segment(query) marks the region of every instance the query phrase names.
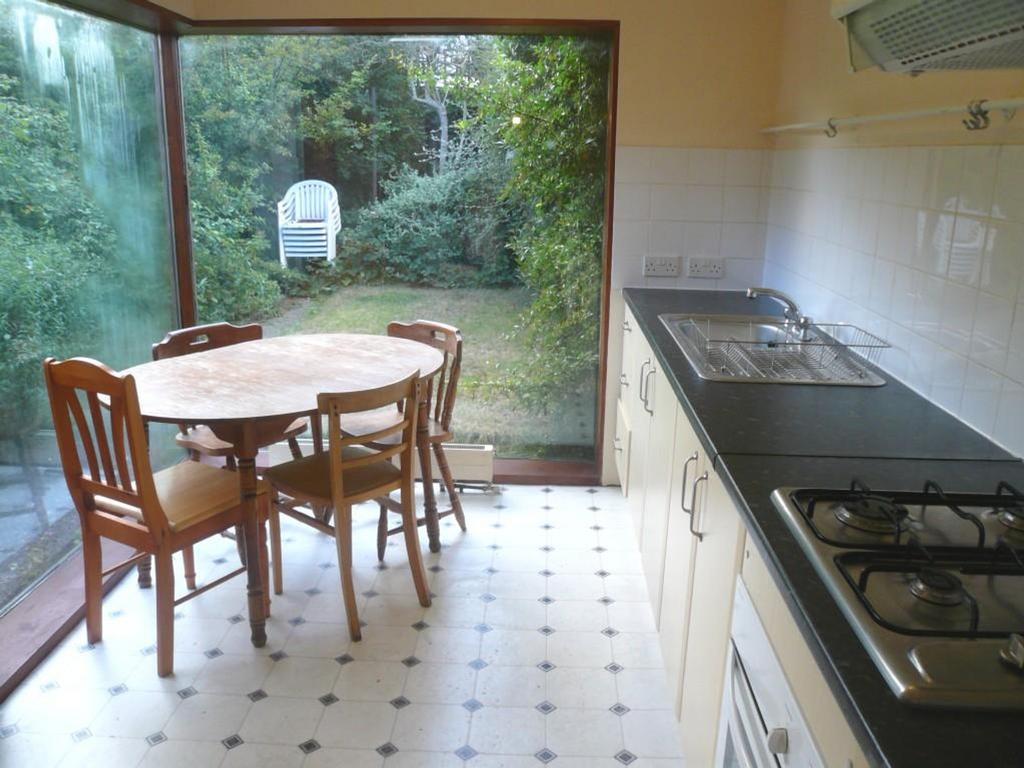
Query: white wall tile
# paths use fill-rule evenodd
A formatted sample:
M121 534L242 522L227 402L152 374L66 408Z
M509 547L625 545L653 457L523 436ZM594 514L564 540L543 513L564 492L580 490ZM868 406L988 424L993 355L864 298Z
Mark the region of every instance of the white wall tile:
M687 205L687 187L682 185L655 185L651 191L651 202L650 215L653 220L674 221L685 221L685 212Z
M689 164L690 150L683 148L652 148L650 152L651 162L650 173L648 181L661 184L686 184L689 177Z
M650 218L651 208L651 188L648 184L625 183L616 183L614 193L614 215L617 220L646 220Z
M757 187L736 186L732 187L727 186L724 190L722 220L729 222L760 222L761 189Z
M616 148L615 169L615 181L621 183L646 183L650 181L651 163L651 149L644 147L620 146Z
M770 169L765 190L764 283L790 292L816 320L851 320L886 337L892 345L880 362L887 371L1016 453L1024 452L1024 300L1024 208L1024 146L865 148L772 151L763 165ZM743 236L723 225L722 253L730 256ZM726 193L726 219L732 204Z
M731 223L723 223L720 254L726 258L732 258L762 261L766 252L765 235L765 225L757 223Z
M689 184L706 185L720 185L724 183L725 171L726 151L717 149L694 149L689 151L689 171L687 180Z
M764 163L764 152L760 150L728 150L725 154L724 185L729 186L762 186L762 170Z
M673 221L652 221L651 226L650 253L663 254L682 253L684 246L684 223Z

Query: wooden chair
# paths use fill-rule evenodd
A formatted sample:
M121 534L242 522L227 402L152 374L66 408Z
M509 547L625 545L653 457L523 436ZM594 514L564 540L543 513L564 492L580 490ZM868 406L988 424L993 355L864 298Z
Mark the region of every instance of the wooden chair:
M263 328L258 324L238 326L223 322L185 328L169 332L161 341L152 345L152 356L155 361L223 347L263 338ZM218 438L207 425L178 424L180 430L175 439L177 444L188 451L191 459L198 461L204 456L224 458L228 469L235 469L234 446ZM302 454L296 438L307 430L307 419L301 418L292 422L282 434L268 441L267 446L286 439L293 458L300 458ZM186 548L182 552L186 585L190 590L195 588L196 578L192 548ZM139 567L139 585L145 587L150 586L150 563L143 561Z
M451 425L461 370L462 350L462 335L458 329L450 325L424 320L418 320L412 323L391 322L387 328L388 335L417 341L433 347L445 355L444 365L429 386L426 403L429 412L428 439L452 507L439 514L439 519L453 514L462 531L467 530L461 503L444 450L444 443L453 440ZM357 415L346 422L344 428L346 435L361 436L366 444L377 448L393 444L393 438L374 438L382 425L395 418L386 409ZM388 529L388 511L398 511L387 498L380 501L380 517L378 525L378 559L383 560L388 536L401 532L403 527ZM422 526L426 521L421 518L416 522ZM423 461L425 452L419 455Z
M363 501L380 498L395 490L400 490L400 509L405 522L405 539L412 576L421 606L429 606L431 602L417 533L412 465L416 441L419 388L418 373L402 381L382 388L360 392L318 395L318 408L327 418L328 450L271 467L264 475L274 489L270 512L270 534L275 594L281 594L283 586L281 550L280 513L285 514L335 537L342 589L350 635L354 641L361 638L352 568L352 506ZM381 440L394 434L396 442L380 450L362 447L363 439L343 436L343 424L357 413L389 405L395 417L370 437ZM304 505L313 507L329 506L334 512L334 526L315 514L308 514L298 508ZM400 459L397 468L391 459L396 456Z
M175 600L172 554L231 527L246 524L241 503L238 476L233 472L188 460L154 474L150 464L146 437L133 376L121 375L96 360L77 358L61 362L49 358L43 363L57 440L67 485L81 521L85 575L86 621L88 643L102 640L102 576L152 555L156 562L157 646L158 673L162 678L173 673L174 608L246 570L242 567ZM113 567L102 569L101 536L134 547L136 554ZM265 484L259 490L258 502L261 508L261 546L265 548L262 519L268 512L268 494Z

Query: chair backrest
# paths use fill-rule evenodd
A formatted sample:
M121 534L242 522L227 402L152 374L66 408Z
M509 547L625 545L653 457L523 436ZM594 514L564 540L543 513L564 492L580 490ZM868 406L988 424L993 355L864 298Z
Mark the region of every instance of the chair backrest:
M103 532L109 531L111 524L121 525L139 534L166 535L167 520L156 493L144 425L140 413L134 377L121 375L96 360L76 358L61 362L48 358L44 363L44 371L60 455L67 485L83 524ZM95 517L104 518L100 524Z
M409 377L393 384L367 391L336 393L320 393L317 398L319 411L327 417L328 441L332 498L337 510L345 499L344 482L346 470L377 463L390 462L395 455L399 456L403 479L411 479L412 467L412 453L416 445L417 413L419 398L419 371ZM394 423L371 434L345 436L342 431L345 414L375 410L389 405L398 407ZM365 443L377 441L401 432L401 442L381 450L366 453L355 459L344 459L344 448L351 446L365 447Z
M432 417L446 430L450 429L453 414L458 383L461 373L462 347L463 340L461 332L456 327L438 322L423 320L417 320L411 323L391 322L387 328L387 335L417 341L428 345L442 352L445 357L441 372L429 383L426 402Z
M152 354L154 361L218 348L263 338L263 327L258 324L250 324L242 326L222 322L185 328L168 332L162 340L152 345Z
M340 228L340 212L337 191L331 184L320 180L304 180L291 186L280 204L288 218L294 221L322 221L334 223Z

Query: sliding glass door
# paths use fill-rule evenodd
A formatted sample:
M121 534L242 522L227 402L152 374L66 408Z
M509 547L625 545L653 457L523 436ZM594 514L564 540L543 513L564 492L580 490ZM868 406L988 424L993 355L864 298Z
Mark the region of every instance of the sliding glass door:
M44 357L90 356L118 369L149 358L149 346L174 325L177 314L170 235L164 134L156 76L156 39L152 34L33 0L0 0L0 614L78 546L79 524L67 494L50 426L41 362Z

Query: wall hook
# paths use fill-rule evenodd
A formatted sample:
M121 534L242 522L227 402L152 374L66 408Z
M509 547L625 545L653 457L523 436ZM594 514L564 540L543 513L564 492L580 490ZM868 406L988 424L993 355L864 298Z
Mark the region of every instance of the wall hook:
M837 135L838 131L837 127L834 122L834 118L829 117L826 123L826 127L824 130L824 134L829 138L833 138Z
M988 128L990 124L990 116L988 110L984 108L984 100L977 100L969 103L967 107L968 117L962 121L966 129L970 131L981 130Z

